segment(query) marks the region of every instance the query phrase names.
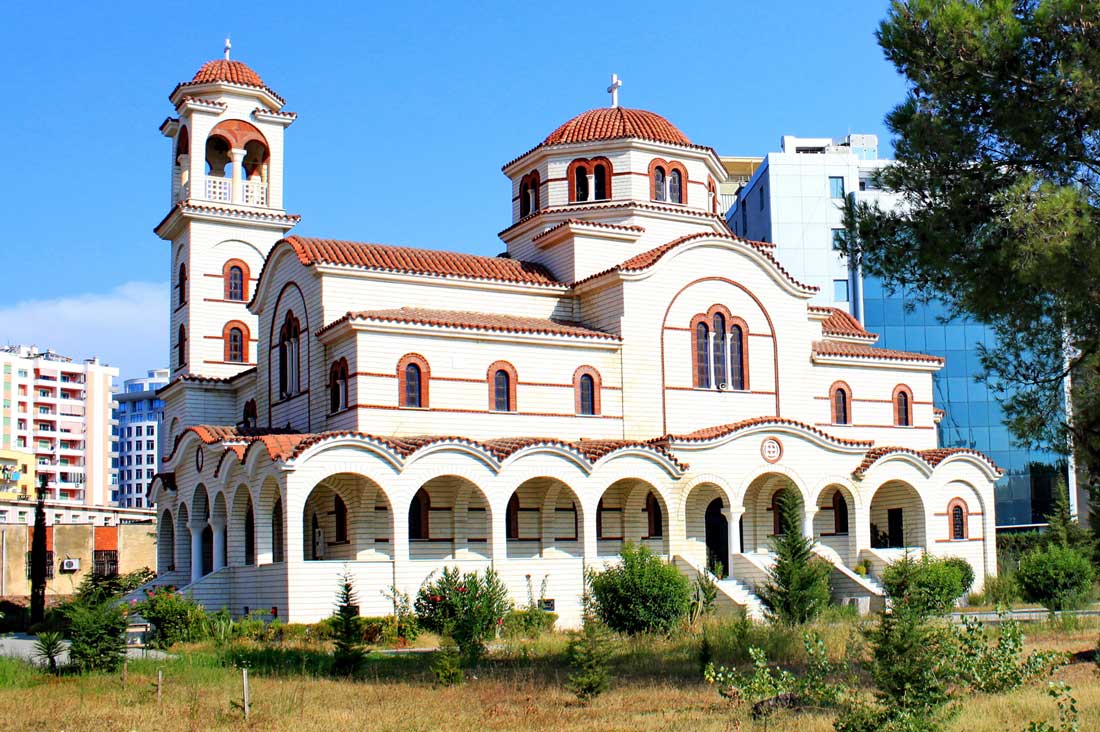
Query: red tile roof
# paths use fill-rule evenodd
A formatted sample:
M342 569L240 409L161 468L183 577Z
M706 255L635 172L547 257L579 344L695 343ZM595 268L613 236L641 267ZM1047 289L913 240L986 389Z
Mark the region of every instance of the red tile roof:
M410 248L381 244L292 236L282 240L291 245L303 265L326 264L350 266L366 269L422 275L492 280L533 285L562 286L543 265L506 258L482 256L438 250Z
M817 287L802 283L795 279L778 261L767 248L763 247L752 241L742 239L731 234L718 234L710 232L700 232L694 234L686 235L634 256L618 265L580 280L576 284L597 278L612 272L633 272L642 271L654 265L669 252L686 243L700 239L717 239L736 242L748 245L757 251L766 259L771 262L782 275L792 284L807 291L817 291Z
M741 430L760 425L786 425L798 427L814 433L835 443L852 446L871 446L873 441L858 440L836 437L808 424L798 421L780 417L764 416L743 420L738 422L703 428L686 434L674 435L670 434L658 439L660 441L704 442L720 438Z
M285 101L271 89L265 85L260 76L242 61L222 59L216 59L204 63L189 82L183 82L179 84L169 97L174 96L176 90L185 87L214 83L225 83L254 88L262 89L272 95L281 103Z
M551 145L628 138L637 138L679 145L692 145L691 141L677 128L663 116L644 110L615 107L605 107L587 111L569 120L546 137L542 144Z
M644 233L645 229L644 227L633 225L611 224L597 221L589 221L578 219L568 219L548 228L533 237L531 241L537 241L547 236L556 231L568 226L584 226L619 231Z
M919 451L909 448L890 446L883 446L869 449L860 464L853 472L854 477L861 477L876 462L887 455L895 453L904 453L914 455L920 458L930 466L934 468L947 458L956 454L963 454L975 456L983 460L995 471L999 473L1003 472L990 457L978 451L965 448L936 448Z
M571 204L564 206L542 208L527 215L500 231L498 235L503 238L512 230L540 217L561 213L574 213L588 211L600 211L637 209L672 213L715 221L720 224L723 232L732 235L732 231L723 217L712 212L675 204L664 204L630 199L606 202L601 202L584 205L578 204ZM774 244L746 241L772 249ZM596 225L594 221L582 220L585 224Z
M818 312L827 312L828 316L822 323L822 331L824 335L830 335L846 337L856 337L872 339L877 339L877 334L867 332L855 317L840 308L832 307L811 306L811 310Z
M319 330L318 335L344 322L359 320L371 320L490 331L557 335L610 340L619 340L614 335L584 326L580 323L514 315L407 307L398 309L350 312Z
M943 364L942 358L926 354L879 348L867 344L826 340L813 342L813 353L819 355L913 361L918 361Z

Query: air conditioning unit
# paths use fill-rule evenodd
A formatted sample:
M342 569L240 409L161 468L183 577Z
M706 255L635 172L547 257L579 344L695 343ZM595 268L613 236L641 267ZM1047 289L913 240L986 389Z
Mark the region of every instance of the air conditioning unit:
M67 558L62 560L60 568L62 572L75 572L80 570L80 558Z

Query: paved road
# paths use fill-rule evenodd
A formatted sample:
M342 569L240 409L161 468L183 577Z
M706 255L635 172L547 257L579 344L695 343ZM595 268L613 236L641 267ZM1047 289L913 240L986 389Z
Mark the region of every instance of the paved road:
M35 641L34 636L23 634L0 635L0 655L14 657L36 662ZM128 657L134 659L145 658L162 659L172 658L170 655L155 649L127 648ZM62 664L68 663L68 653L66 649L57 660ZM64 646L68 646L67 640Z

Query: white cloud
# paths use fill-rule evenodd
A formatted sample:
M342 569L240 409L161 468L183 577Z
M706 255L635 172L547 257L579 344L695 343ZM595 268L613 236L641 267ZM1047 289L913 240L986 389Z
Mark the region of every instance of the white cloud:
M168 366L169 350L167 334L169 288L166 282L135 282L123 283L107 292L82 294L50 299L28 300L0 307L0 342L8 344L33 344L43 349L50 348L77 361L94 356L120 369L121 378L144 376L147 370Z

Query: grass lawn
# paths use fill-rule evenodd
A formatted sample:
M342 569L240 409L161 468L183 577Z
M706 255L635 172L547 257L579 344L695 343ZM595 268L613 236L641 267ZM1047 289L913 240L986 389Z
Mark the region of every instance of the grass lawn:
M49 677L13 660L0 659L0 715L5 730L181 732L185 730L262 730L276 732L328 732L348 730L465 731L652 730L694 732L765 729L765 724L735 713L699 675L695 638L618 640L613 663L613 688L585 707L561 687L568 672L563 635L550 633L536 640L505 642L463 686L433 688L429 654L371 655L361 681L332 680L320 674L326 662L325 649L320 646L241 644L231 654L208 643L175 648L176 660L131 662L126 685L118 676ZM1095 623L1072 632L1044 625L1025 626L1029 645L1081 654L1077 661L1058 671L1054 678L1071 684L1079 705L1081 730L1100 729L1100 674L1091 658L1100 630ZM951 729L969 732L1024 731L1029 720L1056 720L1055 707L1042 681L1008 695L968 698ZM801 651L798 635L752 630L753 638L718 624L714 630L715 660L724 661L734 645L766 643L771 656L798 665ZM782 712L767 721L770 732L832 730L832 715ZM840 621L819 625L831 654L839 657L854 640L852 622ZM251 664L252 719L246 723L238 706L242 696L240 671L230 665L233 661ZM154 684L158 668L165 677L162 705L157 705Z

